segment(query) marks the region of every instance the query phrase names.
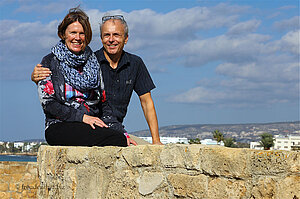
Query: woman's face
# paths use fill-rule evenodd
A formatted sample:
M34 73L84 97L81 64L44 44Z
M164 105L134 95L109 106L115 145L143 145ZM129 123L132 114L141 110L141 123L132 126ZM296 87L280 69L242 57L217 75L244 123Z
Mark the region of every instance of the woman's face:
M64 34L65 43L67 47L71 52L75 54L79 54L81 52L85 50L86 44L84 30L81 24L77 21L72 23L66 28L65 35Z

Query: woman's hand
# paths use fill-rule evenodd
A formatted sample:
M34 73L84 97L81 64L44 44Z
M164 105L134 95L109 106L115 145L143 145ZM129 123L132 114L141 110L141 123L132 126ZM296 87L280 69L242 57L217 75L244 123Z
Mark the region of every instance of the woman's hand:
M94 124L95 125L96 125L102 128L104 128L102 127L108 128L108 127L102 120L97 117L95 117L84 114L83 118L83 122L90 125L94 130L95 128Z
M42 65L41 64L37 64L34 69L31 75L31 80L35 82L37 85L38 81L39 81L44 79L50 75L51 73L51 72L48 68L42 67Z
M129 137L127 137L127 144L129 147L132 143L132 145L137 146L138 145L134 140Z

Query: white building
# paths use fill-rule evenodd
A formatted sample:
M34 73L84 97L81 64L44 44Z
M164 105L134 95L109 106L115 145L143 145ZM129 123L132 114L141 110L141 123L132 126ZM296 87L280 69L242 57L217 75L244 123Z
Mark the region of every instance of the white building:
M23 142L14 142L14 148L21 148L25 145L24 144Z
M264 150L262 149L265 149L261 146L260 142L250 142L250 149Z
M181 143L188 144L188 140L187 138L175 137L160 137L160 141L164 144L173 143ZM152 137L139 137L142 139L150 143L152 143Z
M300 136L294 136L290 135L286 136L282 135L274 135L274 146L269 149L274 150L292 150L292 147L300 147ZM264 149L259 142L250 142L250 149L255 149L262 150Z
M294 146L299 147L300 145L300 136L289 135L287 136L279 135L275 135L274 148L276 150L291 150L293 145Z
M200 141L202 143L200 144L207 145L217 145L224 146L224 142L222 141L218 143L216 140L209 139L205 139Z

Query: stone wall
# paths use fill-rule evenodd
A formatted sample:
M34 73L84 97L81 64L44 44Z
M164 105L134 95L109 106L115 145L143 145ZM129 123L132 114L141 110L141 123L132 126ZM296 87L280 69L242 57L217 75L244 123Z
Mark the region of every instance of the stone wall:
M38 156L40 187L38 193L39 198L135 198L199 198L216 199L235 198L256 199L260 198L289 199L300 199L300 152L278 151L266 151L246 149L236 149L216 146L210 147L199 145L190 145L172 144L163 146L147 145L134 146L125 148L115 147L61 147L41 146Z
M0 162L0 199L9 199L11 198L16 199L37 198L37 192L39 185L39 181L37 171L38 171L36 162Z

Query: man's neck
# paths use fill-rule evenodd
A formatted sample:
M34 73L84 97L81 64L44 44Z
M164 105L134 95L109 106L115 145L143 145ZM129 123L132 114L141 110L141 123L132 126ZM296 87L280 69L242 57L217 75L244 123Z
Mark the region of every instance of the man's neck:
M108 54L104 49L104 54L111 67L114 69L116 69L118 65L118 63L121 57L121 53L119 54L114 55Z

